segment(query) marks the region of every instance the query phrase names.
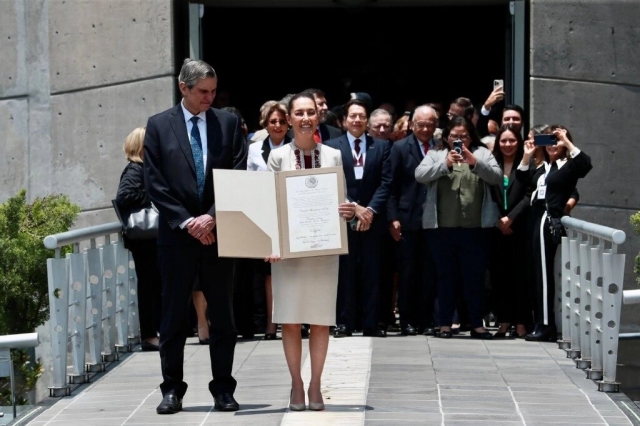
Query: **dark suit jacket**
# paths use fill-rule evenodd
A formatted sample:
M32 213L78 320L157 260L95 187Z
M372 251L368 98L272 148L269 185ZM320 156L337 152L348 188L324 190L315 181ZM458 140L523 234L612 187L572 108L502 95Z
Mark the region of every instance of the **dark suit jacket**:
M517 227L526 227L526 215L530 202L530 197L531 193L526 182L516 178L517 174L517 168L519 161L513 164L506 193L507 197L507 209L504 208L505 201L503 185L495 185L491 187L492 196L500 211L500 217L508 216L513 221L512 228Z
M324 123L319 123L318 127L321 137L323 143L328 140L339 137L344 134L341 130L335 127L328 125ZM287 135L289 138L293 138L293 130L289 128Z
M205 168L205 181L203 201L199 201L194 161L182 107L179 104L172 108L149 118L144 142L144 163L145 181L147 192L159 211L160 218L158 236L158 245L202 244L187 233L186 229L180 229L180 224L191 217L196 217L206 213L215 216L215 205L212 172L212 168L246 170L247 148L238 118L233 114L216 109L210 109L206 112L207 140L207 162Z
M390 155L390 165L392 181L389 200L387 207L387 218L389 222L398 220L404 230L417 231L422 229L423 205L426 199L427 187L417 182L415 178L415 169L422 162L423 156L417 138L413 134L394 143L391 148Z
M366 140L366 155L362 179L359 184L355 177L353 162L353 156L347 136L343 135L338 138L328 140L323 144L340 150L342 154L343 167L347 186L347 193L350 201L354 201L363 206L372 208L379 215L384 215L386 211L386 206L389 196L391 181L390 164L388 160L389 156L389 142L375 139L368 135L364 135L360 138Z

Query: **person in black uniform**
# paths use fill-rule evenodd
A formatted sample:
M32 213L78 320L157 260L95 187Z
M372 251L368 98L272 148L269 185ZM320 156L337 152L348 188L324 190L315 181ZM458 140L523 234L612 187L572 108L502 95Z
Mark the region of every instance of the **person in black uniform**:
M535 187L531 197L532 213L535 225L532 231L535 288L534 315L535 328L533 332L526 335L524 340L533 341L555 341L557 337L554 312L554 297L555 283L553 269L555 254L563 231L560 221L568 200L574 192L578 179L585 177L592 168L590 157L575 146L567 129L559 125L549 126L545 133L556 135L558 144L544 148L550 160L532 172L529 172L529 162L536 148L530 140L525 143L525 151L522 161L518 167L517 178L526 180Z

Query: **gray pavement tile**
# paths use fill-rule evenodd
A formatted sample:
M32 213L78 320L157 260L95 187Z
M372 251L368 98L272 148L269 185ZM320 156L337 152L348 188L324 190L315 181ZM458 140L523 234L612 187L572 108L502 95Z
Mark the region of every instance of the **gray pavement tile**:
M480 422L484 421L491 422L518 422L522 423L521 418L516 414L506 414L502 415L498 414L493 415L487 414L449 414L445 413L445 425L449 423L449 421L471 421Z
M425 413L440 413L440 408L437 401L403 401L383 399L367 399L366 405L371 409L367 411L386 412L402 412Z

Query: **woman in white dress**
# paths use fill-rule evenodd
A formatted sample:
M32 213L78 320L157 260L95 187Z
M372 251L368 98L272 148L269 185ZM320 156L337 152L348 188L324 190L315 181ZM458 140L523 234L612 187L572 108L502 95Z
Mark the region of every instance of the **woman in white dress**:
M284 352L292 380L289 409L299 411L306 409L304 387L301 374L302 356L302 342L300 330L300 323L310 324L309 352L311 360L311 378L308 391L309 410L323 410L324 406L321 391L321 377L327 353L329 337L329 327L335 324L337 290L338 282L338 256L323 256L308 258L280 260L279 256L273 255L264 260L272 263L273 315L273 322L282 324L282 333ZM280 149L271 151L268 161L268 169L272 171L291 170L307 168L342 166L341 154L338 150L316 143L313 136L318 124L318 111L313 95L303 92L292 97L288 106L288 121L293 130L294 140ZM338 213L345 219L351 219L355 214L355 204L346 202L339 205Z

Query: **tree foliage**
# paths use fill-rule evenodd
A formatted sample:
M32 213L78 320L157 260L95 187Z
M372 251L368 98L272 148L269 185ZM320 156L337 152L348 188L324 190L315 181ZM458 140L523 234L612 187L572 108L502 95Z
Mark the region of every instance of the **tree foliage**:
M21 190L18 194L0 205L0 335L32 332L49 319L48 287L46 259L53 256L53 251L45 248L42 242L45 236L66 231L70 228L81 210L79 206L71 203L66 195L51 195L36 199L31 203L27 203L25 190Z

